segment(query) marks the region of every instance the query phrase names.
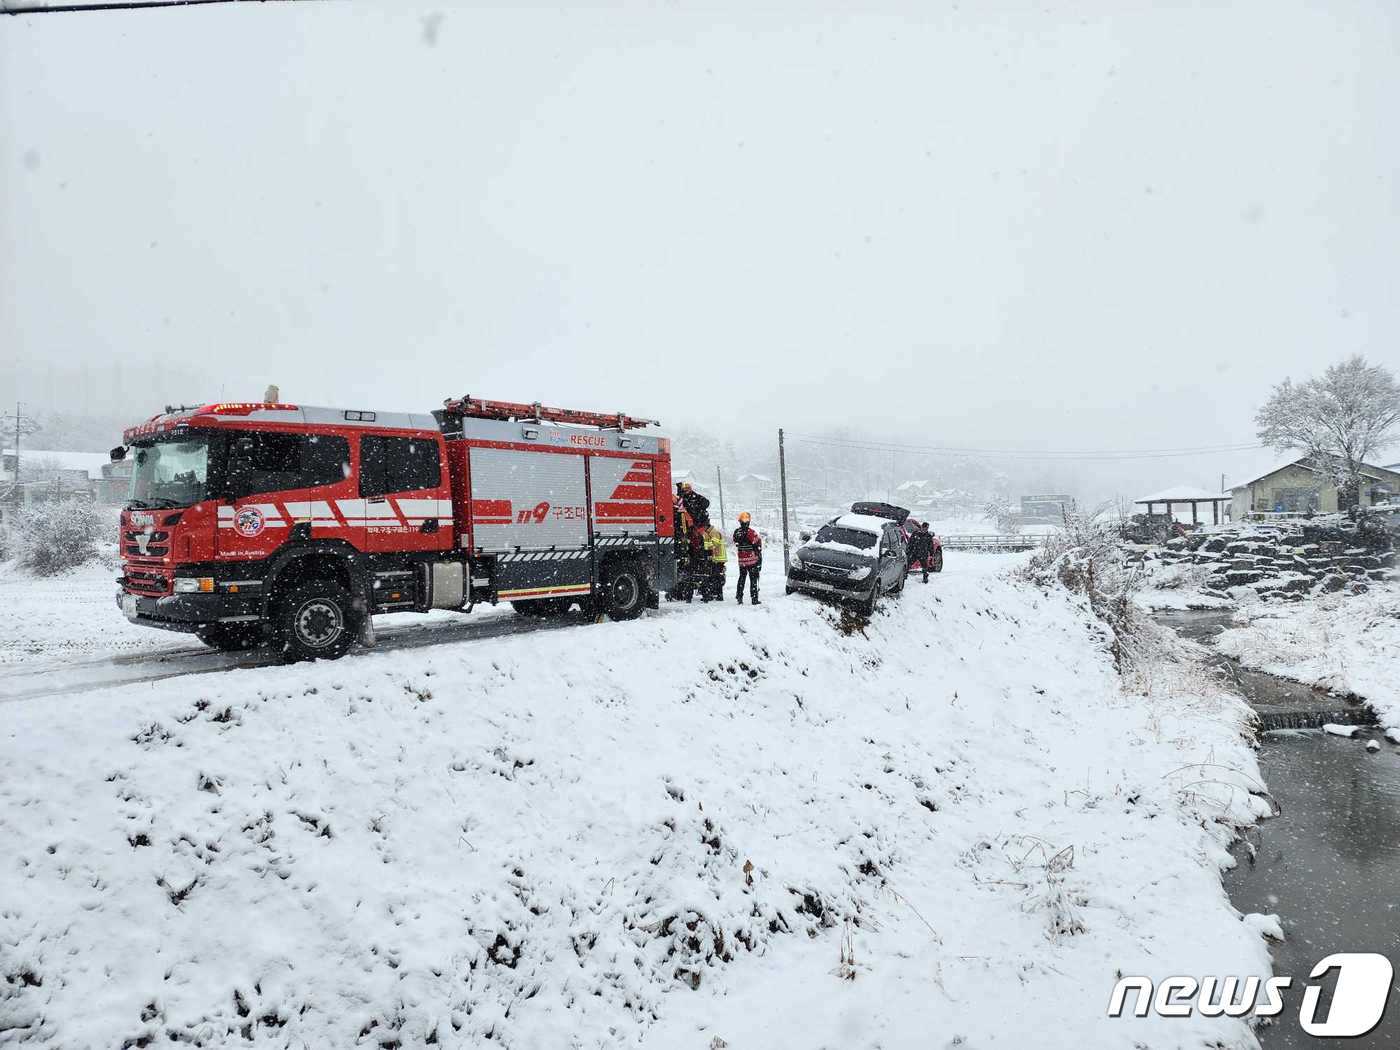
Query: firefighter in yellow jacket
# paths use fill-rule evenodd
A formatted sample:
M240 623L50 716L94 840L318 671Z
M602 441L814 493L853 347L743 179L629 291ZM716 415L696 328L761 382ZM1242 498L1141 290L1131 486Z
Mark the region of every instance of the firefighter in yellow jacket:
M702 601L721 600L725 589L727 556L724 538L721 532L711 524L704 528L703 547L709 570L700 587Z

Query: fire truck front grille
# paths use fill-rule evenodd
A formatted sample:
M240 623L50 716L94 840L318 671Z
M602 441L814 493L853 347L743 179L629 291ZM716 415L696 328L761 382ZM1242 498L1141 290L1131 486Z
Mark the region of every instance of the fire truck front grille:
M169 583L168 578L159 573L128 570L125 575L125 589L132 593L150 596L162 596L169 593Z
M126 531L123 537L123 550L126 555L134 557L164 558L169 552L169 531L154 531L147 536L144 532ZM141 548L140 541L143 537L146 541L145 550Z

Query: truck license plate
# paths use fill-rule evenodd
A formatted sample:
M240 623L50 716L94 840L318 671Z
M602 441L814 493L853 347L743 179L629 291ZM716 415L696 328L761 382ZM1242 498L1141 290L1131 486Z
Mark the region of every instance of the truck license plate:
M121 602L121 610L128 620L135 620L138 614L137 605L137 599L135 595L127 594L123 594Z

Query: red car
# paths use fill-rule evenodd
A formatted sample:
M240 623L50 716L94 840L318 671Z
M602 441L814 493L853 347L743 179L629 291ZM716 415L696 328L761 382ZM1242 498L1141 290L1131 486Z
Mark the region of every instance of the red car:
M944 559L941 538L931 532L932 552L929 567L929 571L937 573L943 571ZM917 560L910 564L910 572L922 572L922 567L921 561Z
M855 513L882 517L899 523L905 540L906 549L912 533L909 510L889 503L870 501L853 503L851 510ZM928 569L932 572L941 572L943 568L943 555L941 539L935 534L931 534L933 552ZM923 572L922 562L917 560L909 564L909 572Z

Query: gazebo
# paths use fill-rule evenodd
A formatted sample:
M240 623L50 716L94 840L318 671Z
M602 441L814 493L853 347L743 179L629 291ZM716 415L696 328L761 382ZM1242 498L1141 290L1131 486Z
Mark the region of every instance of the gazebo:
M1232 498L1230 494L1215 493L1186 486L1180 486L1134 500L1135 505L1146 505L1148 515L1153 515L1155 506L1165 506L1165 512L1169 517L1173 515L1173 504L1190 504L1192 524L1200 524L1198 506L1203 503L1209 503L1212 507L1213 524L1220 524L1220 504L1231 502Z

